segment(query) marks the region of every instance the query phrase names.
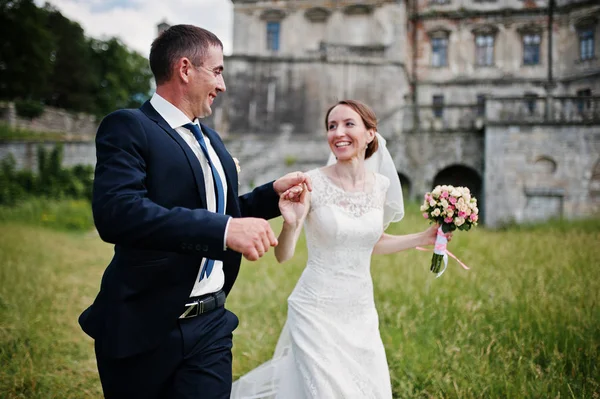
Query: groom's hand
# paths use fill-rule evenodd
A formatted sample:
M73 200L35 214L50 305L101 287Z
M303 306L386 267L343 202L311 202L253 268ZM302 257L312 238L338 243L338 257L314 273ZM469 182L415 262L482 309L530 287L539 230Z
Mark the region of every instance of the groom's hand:
M231 218L228 228L226 243L227 247L242 254L245 258L251 261L256 261L266 253L271 246L277 246L277 240L274 233L269 224L266 220L257 218Z

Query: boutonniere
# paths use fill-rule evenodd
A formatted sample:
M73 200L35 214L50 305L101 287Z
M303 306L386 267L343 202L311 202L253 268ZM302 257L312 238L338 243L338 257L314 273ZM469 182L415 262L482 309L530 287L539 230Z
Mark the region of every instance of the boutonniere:
M233 160L235 164L238 175L241 171L241 168L239 162L239 160L237 158L233 157Z

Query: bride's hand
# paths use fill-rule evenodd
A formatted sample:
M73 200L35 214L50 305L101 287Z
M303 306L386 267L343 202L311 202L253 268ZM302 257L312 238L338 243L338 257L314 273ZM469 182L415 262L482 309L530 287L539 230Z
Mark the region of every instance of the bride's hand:
M433 224L433 225L423 232L426 241L426 245L434 245L436 240L437 235L437 231L440 226L439 224ZM451 232L445 234L446 237L449 243L451 241L453 233Z
M279 201L279 206L284 222L290 225L295 225L300 222L301 222L306 212L306 207L308 206L307 199L307 188L303 185L298 185L290 188L281 195Z

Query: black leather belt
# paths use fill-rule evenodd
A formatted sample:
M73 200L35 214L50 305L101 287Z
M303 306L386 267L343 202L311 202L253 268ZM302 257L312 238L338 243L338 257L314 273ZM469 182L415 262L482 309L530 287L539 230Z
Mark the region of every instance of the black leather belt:
M205 295L195 298L190 298L190 300L185 306L185 310L179 318L182 319L192 318L197 316L211 311L217 308L224 306L226 298L226 293L222 290L218 291L218 292Z

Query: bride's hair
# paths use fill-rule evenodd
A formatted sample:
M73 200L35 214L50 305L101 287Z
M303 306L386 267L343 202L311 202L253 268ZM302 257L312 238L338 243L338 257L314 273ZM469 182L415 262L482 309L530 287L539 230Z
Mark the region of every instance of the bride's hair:
M377 132L377 117L371 108L364 103L354 100L341 100L327 110L325 117L325 123L326 131L328 128L328 119L329 115L334 108L339 105L345 105L349 107L359 114L367 130L372 129ZM368 145L365 154L365 159L367 159L373 155L377 150L379 145L377 135L375 135L372 141Z

